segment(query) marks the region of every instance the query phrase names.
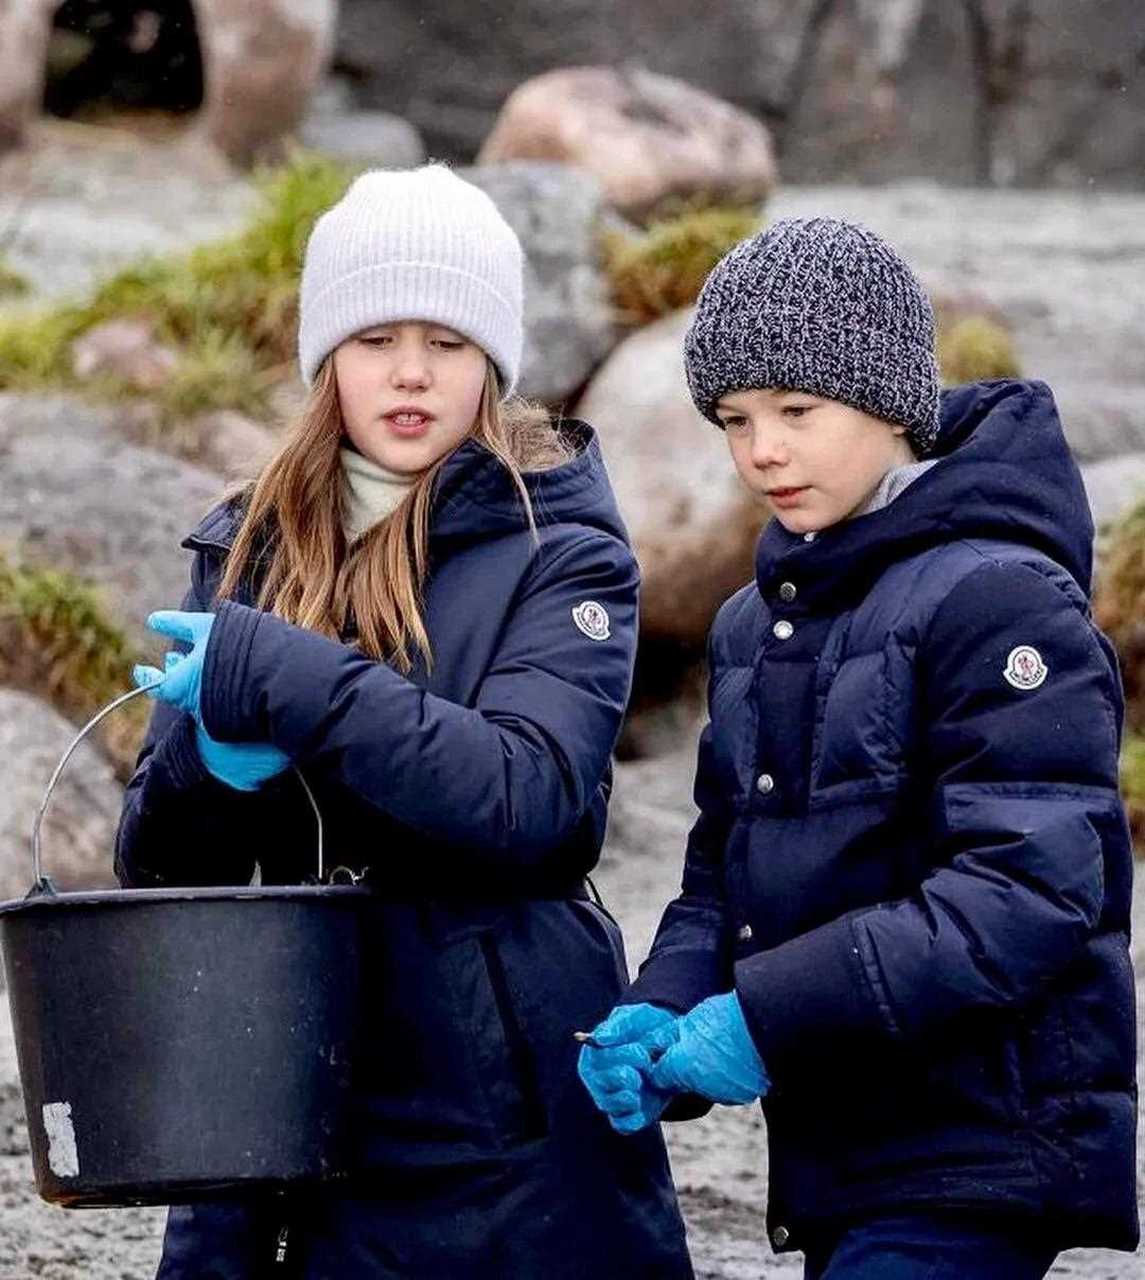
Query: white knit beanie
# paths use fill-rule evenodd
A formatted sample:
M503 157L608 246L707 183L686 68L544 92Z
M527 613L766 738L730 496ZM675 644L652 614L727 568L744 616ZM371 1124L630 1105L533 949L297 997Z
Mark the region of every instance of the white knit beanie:
M519 373L523 341L523 254L519 240L487 194L438 163L411 171L367 171L356 179L341 200L318 219L307 243L300 290L299 361L303 380L309 387L322 361L345 339L374 325L401 321L422 321L450 327L481 347L495 363L505 396L512 391Z

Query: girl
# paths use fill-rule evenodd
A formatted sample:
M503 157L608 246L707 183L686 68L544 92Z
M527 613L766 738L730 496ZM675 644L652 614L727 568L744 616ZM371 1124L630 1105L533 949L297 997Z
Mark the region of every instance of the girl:
M375 889L367 985L373 1024L360 1072L359 1172L350 1190L307 1195L284 1220L275 1202L172 1208L159 1275L164 1280L299 1275L311 1280L692 1275L659 1135L632 1146L618 1139L575 1083L573 1029L597 1021L626 981L619 931L583 888L602 846L612 753L629 689L636 631L637 571L592 431L506 399L517 377L522 347L522 248L487 196L438 165L411 172L369 172L318 222L308 244L301 287L299 361L311 395L298 424L252 486L214 510L184 544L197 553L183 610L152 615L151 626L181 642L163 673L140 668L135 678L160 700L128 792L118 839L118 872L126 885L247 883L257 867L265 883L296 883L314 870L313 820L289 764L301 766L323 816L333 857Z
M707 279L685 347L690 388L700 412L723 428L739 478L773 518L758 542L755 581L724 604L710 635L710 721L701 738L695 794L701 812L687 844L682 895L668 906L642 974L581 1056L581 1076L618 1131L641 1132L674 1100L676 1111L763 1098L770 1148L769 1234L776 1250L804 1250L807 1280L1041 1277L1067 1245L1136 1246L1134 999L1128 942L1132 856L1116 781L1122 701L1114 655L1088 614L1093 528L1081 482L1045 384L999 381L957 388L938 400L932 308L913 274L888 245L860 226L814 218L781 222L732 250Z

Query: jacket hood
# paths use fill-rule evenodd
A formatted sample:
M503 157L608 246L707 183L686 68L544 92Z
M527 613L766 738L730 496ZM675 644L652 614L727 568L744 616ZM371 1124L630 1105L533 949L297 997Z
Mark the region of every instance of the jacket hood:
M439 477L430 524L431 545L475 541L519 531L524 527L524 517L517 489L500 461L478 442L470 440L458 448L447 461ZM606 531L628 544L628 536L611 487L596 433L586 422L568 418L560 423L563 437L574 445L575 454L568 462L545 471L527 472L524 477L538 527L568 522ZM237 498L215 506L181 544L191 549L206 546L228 550L241 523L242 503Z
M887 565L938 544L964 538L991 538L1026 545L1046 555L1067 570L1088 596L1091 581L1094 527L1079 469L1068 448L1050 388L1042 382L1004 379L970 384L945 391L941 398L939 439L929 456L939 461L887 507L825 529L809 542L772 519L763 532L757 550L756 571L759 588L769 599L782 579L798 572L801 600L854 598L862 594Z

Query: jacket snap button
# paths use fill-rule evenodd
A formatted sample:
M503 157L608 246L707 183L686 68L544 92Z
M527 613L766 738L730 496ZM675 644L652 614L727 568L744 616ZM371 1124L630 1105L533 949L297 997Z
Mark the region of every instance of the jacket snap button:
M795 599L797 594L797 589L794 583L788 582L783 582L779 588L779 595L782 601L790 603Z
M794 633L794 626L789 620L781 619L774 624L773 629L773 633L777 639L784 641L789 640Z
M803 536L803 540L806 542L811 542L815 540L816 535L816 531L808 531Z
M761 794L766 795L773 791L775 785L773 777L770 774L764 773L758 777L756 784L757 791Z
M781 1226L776 1228L773 1237L774 1244L778 1247L784 1246L790 1240L790 1233L785 1227Z
M751 940L753 936L753 931L750 924L744 924L737 930L737 937L740 942L747 942Z

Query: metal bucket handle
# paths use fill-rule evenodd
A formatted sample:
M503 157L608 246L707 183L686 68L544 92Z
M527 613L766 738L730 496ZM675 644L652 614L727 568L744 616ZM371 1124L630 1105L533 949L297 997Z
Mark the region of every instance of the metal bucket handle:
M147 691L147 687L138 687L119 696L97 713L76 735L64 753L50 779L45 793L34 820L32 832L32 849L34 882L31 894L55 891L51 881L42 875L40 828L51 794L71 755L87 733L107 715L131 699ZM292 769L304 789L316 819L317 841L318 884L323 884L325 875L322 817L311 789L300 770L292 765Z

